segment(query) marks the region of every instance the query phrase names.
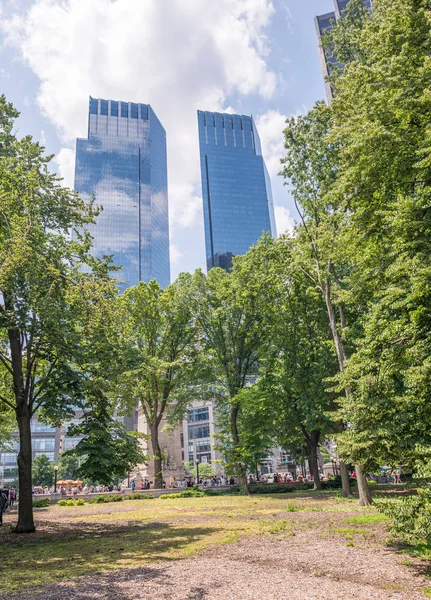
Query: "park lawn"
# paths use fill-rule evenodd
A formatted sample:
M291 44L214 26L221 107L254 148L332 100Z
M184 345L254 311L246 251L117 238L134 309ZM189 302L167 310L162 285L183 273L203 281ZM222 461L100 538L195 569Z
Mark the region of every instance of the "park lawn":
M322 515L318 525L325 534L349 533L342 530L346 525L345 517L353 515L371 517L373 513L358 506L357 502L343 499L332 493L311 493L307 496L281 495L243 497L233 496L145 500L138 500L119 503L66 507L54 506L36 511L37 533L20 537L7 530L7 522L13 522L13 515L7 515L6 524L0 532L0 594L16 591L27 587L68 580L78 577L126 567L140 566L151 562L182 559L211 546L236 542L243 536L268 535L288 537L316 524L318 513L333 513ZM377 527L380 520L377 516L373 519L356 522L354 533L366 532Z

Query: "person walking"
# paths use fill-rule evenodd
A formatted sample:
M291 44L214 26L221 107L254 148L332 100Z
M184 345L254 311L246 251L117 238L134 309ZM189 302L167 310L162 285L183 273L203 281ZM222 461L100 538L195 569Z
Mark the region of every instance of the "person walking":
M8 506L8 491L0 488L0 526L2 526L3 522L3 514L6 510Z

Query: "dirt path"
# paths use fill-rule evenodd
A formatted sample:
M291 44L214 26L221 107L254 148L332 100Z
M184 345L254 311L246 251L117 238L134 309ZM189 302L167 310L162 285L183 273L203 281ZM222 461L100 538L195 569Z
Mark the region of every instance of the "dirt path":
M286 600L347 600L354 599L367 600L424 599L424 588L431 584L420 574L421 564L377 543L368 540L352 545L341 535L323 536L313 529L298 532L294 537L271 537L266 535L244 539L237 543L210 548L192 558L176 561L157 562L142 568L123 569L46 587L39 593L29 591L8 597L18 600L85 600L96 599L115 600Z

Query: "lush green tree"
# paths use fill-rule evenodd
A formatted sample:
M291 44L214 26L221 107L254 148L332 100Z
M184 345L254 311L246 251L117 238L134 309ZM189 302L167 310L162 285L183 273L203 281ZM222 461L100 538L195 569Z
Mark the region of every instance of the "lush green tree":
M335 195L330 195L338 180L340 143L329 143L328 136L332 122L331 108L320 101L307 115L289 119L285 131L285 145L287 152L282 173L285 178L289 180L297 209L302 222L296 231L297 246L294 260L298 269L307 276L325 301L328 322L336 353L339 372L344 372L350 349L348 342L354 339L353 335L347 336L348 326L352 329L356 321L358 307L353 304L348 312L344 298L346 282L352 271L351 257L345 246L345 233L349 226L349 215L342 201ZM356 469L362 505L371 503L371 497L361 465L356 465ZM350 487L347 468L342 462L340 466L344 495L350 495ZM350 396L351 390L347 385L344 390L346 397ZM340 422L338 428L343 429Z
M163 457L159 437L162 421L177 422L182 418L186 406L196 395L203 394L203 390L199 389L199 368L197 343L198 332L193 319L189 296L191 276L182 274L175 282L164 290L154 280L149 283L140 282L138 286L127 289L121 301L123 318L121 347L124 357L124 368L117 391L130 408L135 408L137 403L141 406L150 434L151 448L154 464L155 486L161 488L163 481L162 465Z
M241 393L250 383L250 377L258 372L259 362L271 340L271 320L268 314L277 310L270 274L269 264L273 250L271 238L265 237L244 256L235 258L230 273L217 268L211 269L206 276L198 270L194 276L194 295L193 308L197 325L201 333L201 346L211 370L219 411L228 415L230 439L226 441L224 453L232 464L244 492L248 493L247 479L246 475L249 452L249 447L242 435L240 424L243 402L247 395Z
M298 244L295 238L283 237L276 242L278 256L273 265L275 275L280 281L281 306L276 317L277 325L274 329L272 349L266 369L266 386L268 390L271 404L277 415L276 439L279 445L285 448L304 448L304 453L308 458L316 490L321 488L318 463L318 448L324 437L334 433L336 426L330 414L336 406L336 399L333 392L329 392L327 379L337 374L337 363L330 332L324 299L305 273L296 266L294 259Z
M210 463L199 463L198 470L195 464L186 461L184 464L184 468L196 478L197 476L197 472L199 469L199 477L209 478L216 474L217 469Z
M336 28L332 42L337 53L347 64L343 75L339 75L335 83L337 93L331 108L333 121L328 141L339 146L339 175L332 193L349 213L349 226L345 236L345 245L356 266L345 297L347 303L361 305L358 336L355 349L339 382L353 391L343 402L343 416L350 422L340 441L343 451L354 459L372 465L378 463L413 463L416 457L429 457L430 396L430 304L429 291L431 236L430 217L431 148L429 126L431 111L429 91L431 81L430 48L431 21L428 1L418 0L377 0L373 5L373 15L361 24L351 21Z
M50 156L44 156L42 147L28 136L19 140L14 134L14 121L19 114L2 95L0 101L0 360L3 374L0 393L0 401L15 413L20 443L18 458L20 498L16 532L23 533L34 531L32 501L31 416L40 409L48 419L58 420L72 413L72 408L77 396L83 399L83 383L86 377L79 369L79 357L84 329L81 324L92 320L94 314L102 310L106 297L113 294L107 274L108 268L106 261L96 261L89 256L90 240L88 235L78 231L95 218L92 204L86 204L73 192L61 186L59 180L48 171ZM71 239L70 234L74 229L77 235Z
M65 455L80 459L76 473L80 478L105 485L123 480L134 467L145 460L138 438L126 430L123 424L113 418L109 403L102 395L97 400L93 400L93 406L85 412L79 424L70 426L70 435L83 437L74 450L65 452Z
M58 465L58 480L76 480L78 477L78 470L80 463L80 458L73 454L69 454L64 452L59 456Z
M39 486L52 486L54 481L54 466L50 461L47 455L42 454L35 457L33 461L32 477L32 481L34 485Z

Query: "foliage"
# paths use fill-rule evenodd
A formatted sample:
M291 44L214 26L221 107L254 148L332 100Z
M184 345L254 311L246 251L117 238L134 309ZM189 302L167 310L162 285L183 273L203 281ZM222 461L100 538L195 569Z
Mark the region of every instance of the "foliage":
M57 504L60 506L69 506L67 507L76 506L82 506L86 504L82 498L80 499L63 499L59 500Z
M247 395L240 392L250 384L250 377L257 373L259 362L270 342L271 335L269 314L276 310L270 276L267 266L272 252L271 237L265 236L256 247L251 248L245 256L234 258L232 271L229 273L217 268L211 269L206 276L200 271L196 272L193 279L193 307L196 323L201 332L202 352L205 356L214 384L213 393L217 401L221 431L218 435L222 438L224 459L235 470L244 492L248 489L246 476L247 466L250 449L240 427L240 420L244 410L244 399ZM259 427L263 420L255 419L255 426Z
M155 467L155 486L162 488L162 452L159 442L159 434L163 420L176 424L183 416L186 404L191 401L198 391L200 365L198 361L197 340L198 331L194 325L189 298L191 276L183 273L175 283L163 290L154 280L148 283L140 282L139 285L126 290L121 300L122 316L123 320L121 346L124 357L125 365L117 391L124 401L131 409L135 409L137 402L141 406L150 434L153 458Z
M199 472L199 477L209 478L216 474L216 470L212 464L207 462L208 463L200 463L198 468ZM184 464L184 468L196 478L197 476L197 471L196 464L194 465L187 461Z
M390 527L391 532L413 543L418 542L431 543L431 488L418 488L417 495L388 500L380 499L375 501L376 508L385 515L391 519L392 523Z
M124 497L124 500L137 500L150 499L154 499L155 497L151 494L137 493L133 493Z
M105 397L100 397L93 405L89 411L85 412L78 425L73 425L69 430L70 435L82 436L75 449L64 454L81 457L82 461L76 472L80 478L106 485L123 480L127 475L138 463L143 462L144 458L138 439L128 433L123 424L118 422L110 415L108 402Z
M36 456L33 462L32 476L32 480L34 485L45 486L49 487L53 485L54 479L54 470L53 465L45 454L40 455Z
M49 498L41 498L43 499L33 500L32 505L35 508L44 508L49 507L51 503Z
M191 498L202 497L206 494L204 492L192 489L188 489L181 492L175 493L162 494L159 499L166 499L187 498Z
M93 221L97 213L92 203L86 203L74 192L61 186L59 179L48 171L51 156L44 156L42 147L29 136L18 139L14 133L14 122L19 113L0 95L0 360L1 368L0 401L15 412L20 436L20 450L18 458L20 490L18 533L34 531L31 489L31 442L30 419L40 409L49 420L56 421L71 414L78 399L83 399L83 378L78 366L81 350L90 346L84 343L91 327L84 331L94 316L116 291L108 276L108 261L99 261L89 256L90 237L79 231Z
M76 455L62 452L59 457L58 466L58 480L74 480L78 479L78 471L80 460Z
M91 504L107 503L114 502L120 502L123 500L123 496L119 494L112 494L108 495L100 495L96 497L92 498L88 501Z

